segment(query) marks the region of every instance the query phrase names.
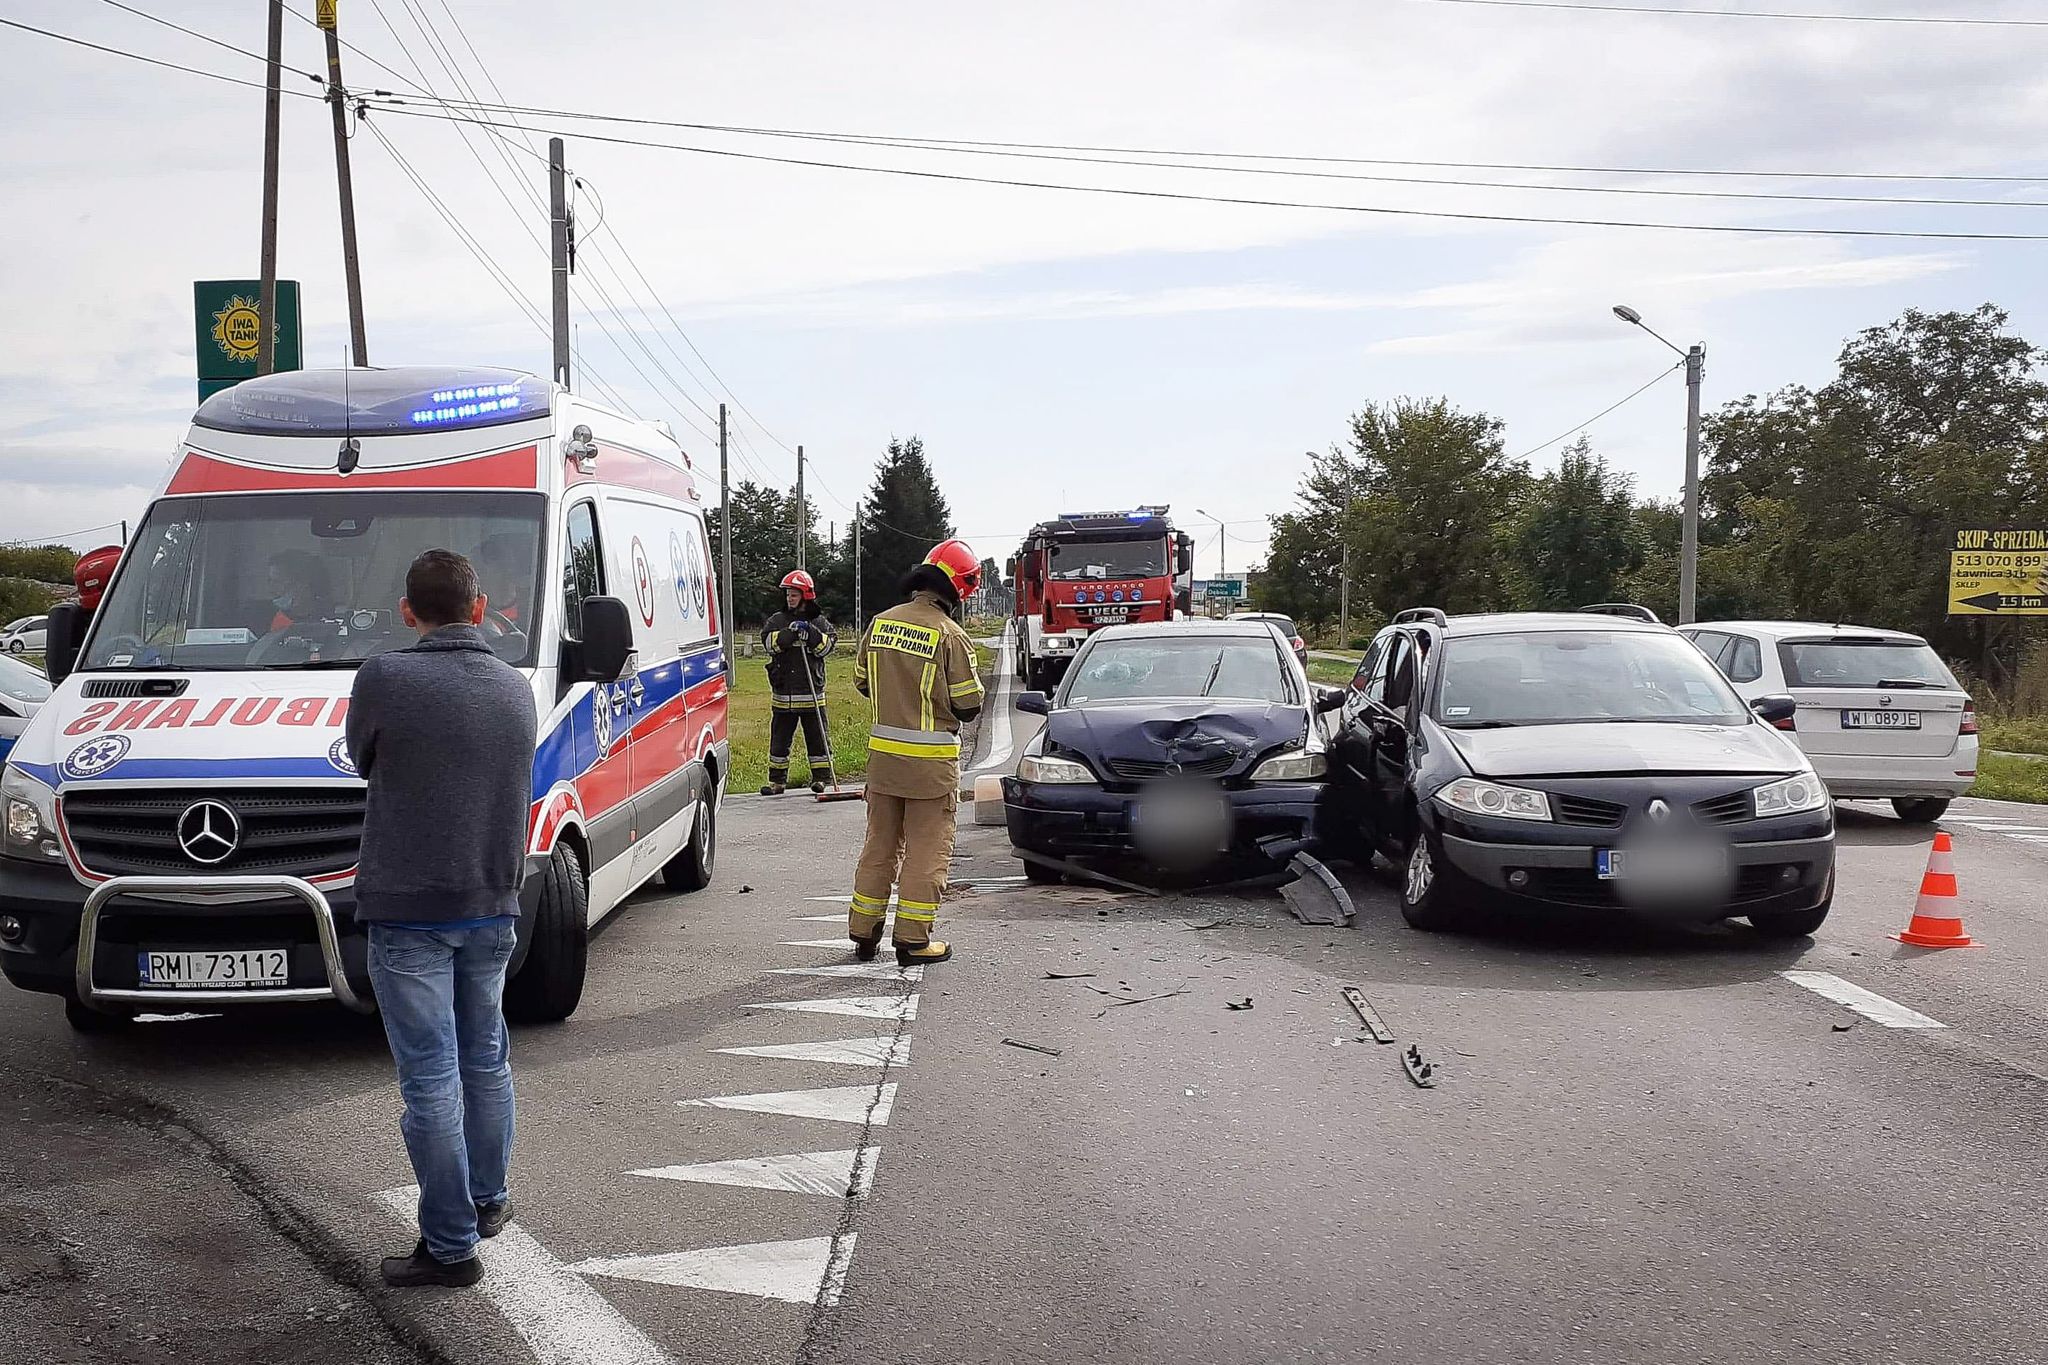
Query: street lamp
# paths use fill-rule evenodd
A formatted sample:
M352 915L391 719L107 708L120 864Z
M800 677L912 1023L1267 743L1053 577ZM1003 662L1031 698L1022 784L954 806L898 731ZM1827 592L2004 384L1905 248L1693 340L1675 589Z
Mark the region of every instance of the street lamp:
M1704 347L1697 343L1684 351L1647 326L1638 310L1618 304L1612 311L1622 322L1641 329L1681 356L1685 364L1688 396L1685 479L1682 519L1682 537L1679 590L1679 625L1695 621L1700 491L1699 486L1700 394L1704 365Z
M1227 537L1226 524L1222 519L1208 513L1204 509L1196 508L1197 514L1209 518L1217 523L1219 530L1219 578L1227 578Z

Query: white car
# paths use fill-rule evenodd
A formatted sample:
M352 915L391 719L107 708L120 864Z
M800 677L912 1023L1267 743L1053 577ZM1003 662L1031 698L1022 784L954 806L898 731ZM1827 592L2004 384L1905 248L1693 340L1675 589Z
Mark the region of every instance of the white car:
M45 675L28 664L17 659L0 657L0 760L5 758L28 725L51 695L52 688Z
M1835 797L1890 799L1900 818L1917 824L1935 821L1976 781L1980 745L1974 704L1936 652L1920 637L1903 632L1839 624L1788 622L1706 622L1679 628L1714 662L1747 701L1784 693L1798 702L1793 718L1778 724L1792 731Z
M48 618L40 615L19 619L9 624L0 635L0 648L18 656L24 652L41 653L45 650Z

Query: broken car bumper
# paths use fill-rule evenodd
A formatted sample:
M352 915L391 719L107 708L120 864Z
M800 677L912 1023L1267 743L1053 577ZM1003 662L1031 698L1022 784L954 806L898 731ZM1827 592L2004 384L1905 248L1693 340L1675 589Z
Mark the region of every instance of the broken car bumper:
M1058 858L1140 858L1144 856L1134 833L1143 792L1109 790L1097 785L1030 783L1015 777L1003 778L1006 824L1014 848ZM1325 788L1319 783L1259 784L1218 791L1229 813L1229 833L1217 851L1219 857L1257 857L1280 863L1319 842L1326 817Z

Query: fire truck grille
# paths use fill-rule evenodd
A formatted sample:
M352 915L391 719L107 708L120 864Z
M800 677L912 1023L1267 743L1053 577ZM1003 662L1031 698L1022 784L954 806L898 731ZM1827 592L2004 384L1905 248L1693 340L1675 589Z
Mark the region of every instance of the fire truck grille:
M357 861L365 807L365 792L361 787L233 788L77 791L61 798L61 818L81 865L99 875L155 874L261 874L311 876L345 871ZM186 821L186 813L201 801L217 804L233 815L230 821L213 812L202 838L194 838L201 820ZM225 834L233 846L221 856Z

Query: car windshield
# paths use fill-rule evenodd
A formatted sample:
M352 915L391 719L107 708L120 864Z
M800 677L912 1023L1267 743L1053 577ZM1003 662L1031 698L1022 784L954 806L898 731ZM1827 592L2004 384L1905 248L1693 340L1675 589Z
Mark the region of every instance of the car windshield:
M35 703L46 701L51 695L51 686L44 674L29 665L8 657L0 656L0 694L14 700Z
M1784 641L1779 648L1788 686L1796 687L1877 688L1956 688L1956 680L1932 648L1916 640L1845 640Z
M429 548L449 548L472 558L491 609L483 628L495 651L515 666L531 663L544 501L538 493L439 493L364 491L170 498L155 504L123 558L118 576L100 609L80 667L93 670L177 668L211 670L349 667L374 654L406 647L417 638L398 616L405 575L416 555Z
M1096 642L1078 662L1065 690L1064 704L1107 700L1218 697L1297 705L1292 676L1283 664L1275 641L1229 636L1190 636L1175 638L1146 636Z
M1746 724L1752 719L1738 696L1698 650L1678 635L1664 632L1584 630L1489 634L1450 639L1442 645L1436 719L1451 728L1591 722Z
M1120 540L1099 542L1059 541L1053 547L1053 566L1050 576L1056 580L1101 580L1115 578L1158 576L1165 572L1165 543L1163 534L1142 540Z

